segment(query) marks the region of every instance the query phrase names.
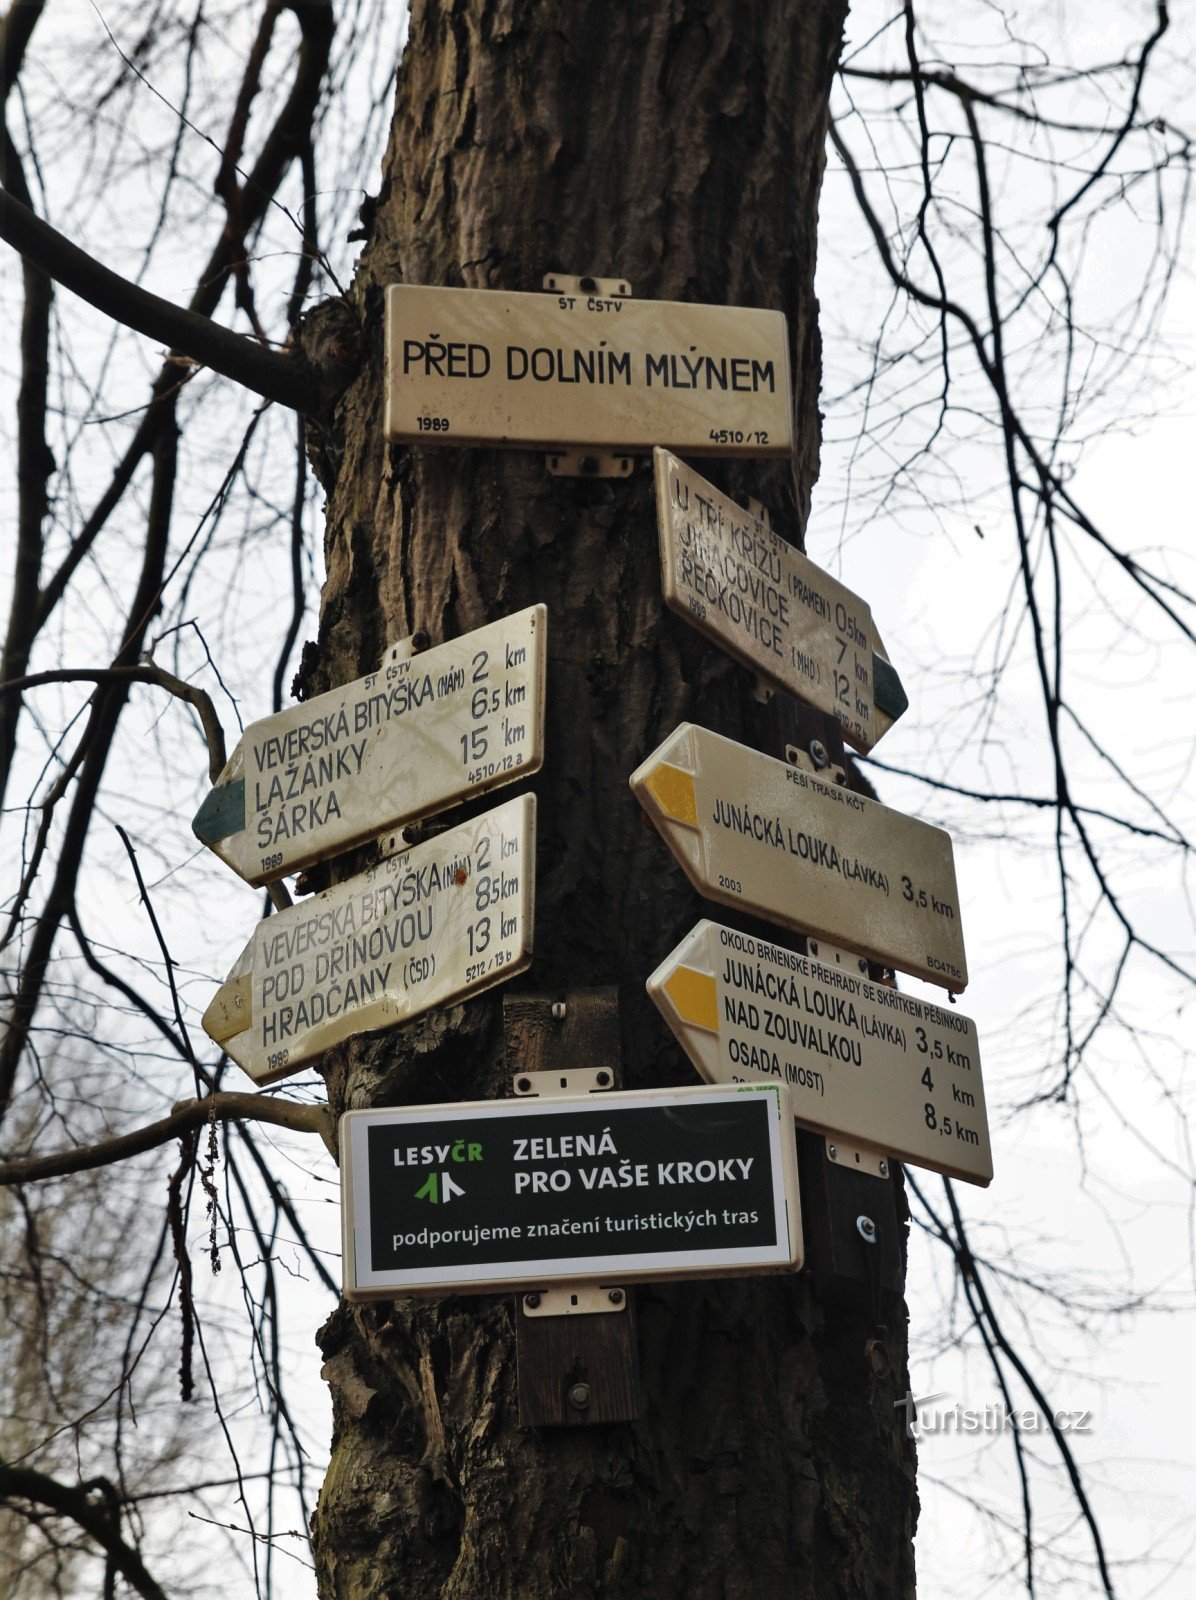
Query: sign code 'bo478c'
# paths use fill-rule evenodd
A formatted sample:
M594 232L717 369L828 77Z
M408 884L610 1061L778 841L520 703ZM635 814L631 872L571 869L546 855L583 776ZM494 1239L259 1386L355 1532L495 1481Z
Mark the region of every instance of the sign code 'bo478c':
M647 982L649 993L700 1074L710 1083L777 1081L788 1086L795 1120L823 1134L984 1186L993 1170L976 1027L970 1018L869 980L865 973L826 963L708 921L701 921Z
M539 604L405 660L386 659L377 672L250 725L192 823L196 835L247 882L260 885L379 834L535 772L542 765L547 611Z
M657 514L665 604L743 664L838 721L847 740L862 752L871 749L909 705L899 678L883 653L868 604L778 536L771 528L665 450L654 450Z
M394 1026L431 1008L477 992L523 971L531 960L534 904L535 797L527 794L415 846L369 870L263 921L203 1016L203 1027L256 1082L268 1083L296 1071L318 1054L355 1034Z
M698 726L683 723L631 777L631 787L694 885L711 899L746 908L781 925L824 936L874 959L959 992L967 985L967 975L951 841L943 831Z
M390 438L425 443L539 447L582 445L643 452L663 443L690 454L787 457L793 452L792 407L786 318L778 311L617 298L392 285L386 291L387 383L386 431Z
M564 1282L612 1281L786 1270L801 1265L801 1231L791 1110L781 1087L755 1085L734 1089L704 1087L348 1112L340 1124L345 1294L351 1299Z

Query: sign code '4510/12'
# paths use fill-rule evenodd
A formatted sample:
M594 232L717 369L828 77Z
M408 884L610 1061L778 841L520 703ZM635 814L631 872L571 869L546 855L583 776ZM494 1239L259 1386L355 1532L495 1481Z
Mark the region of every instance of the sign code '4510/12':
M256 1082L271 1082L298 1070L320 1053L355 1034L394 1026L438 1005L481 991L526 969L532 952L535 850L535 797L529 794L512 800L263 921L205 1013L204 1028Z

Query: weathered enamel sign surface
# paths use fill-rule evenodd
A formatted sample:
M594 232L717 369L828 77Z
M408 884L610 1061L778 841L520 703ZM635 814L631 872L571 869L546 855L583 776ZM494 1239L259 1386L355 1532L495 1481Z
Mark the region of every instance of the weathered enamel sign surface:
M647 990L702 1077L711 1083L778 1082L788 1085L794 1117L804 1126L863 1148L986 1186L993 1170L976 1026L969 1018L870 980L866 973L821 961L709 921L701 921L648 980Z
M793 1270L802 1264L802 1240L791 1112L780 1086L754 1085L729 1089L698 1087L347 1112L340 1121L345 1296L350 1299L574 1282L608 1282Z
M638 453L663 443L689 454L788 457L793 449L792 406L786 318L777 311L626 298L391 285L386 292L387 384L386 433L407 442L553 448L579 444Z
M547 612L539 604L405 660L386 660L378 672L249 725L193 822L194 833L247 882L260 885L389 830L536 772L543 760Z
M384 861L380 865L263 920L203 1016L204 1030L255 1080L264 1084L293 1073L325 1050L355 1034L392 1027L436 1006L479 992L524 970L532 957L536 797L526 794Z
M664 597L668 606L744 665L838 721L846 740L862 752L871 749L909 705L899 678L882 651L870 610L865 602L668 451L654 450L657 513Z
M788 927L823 936L871 958L959 992L967 985L967 974L951 840L945 832L691 723L682 724L630 778L632 789L694 885L713 900L745 908Z

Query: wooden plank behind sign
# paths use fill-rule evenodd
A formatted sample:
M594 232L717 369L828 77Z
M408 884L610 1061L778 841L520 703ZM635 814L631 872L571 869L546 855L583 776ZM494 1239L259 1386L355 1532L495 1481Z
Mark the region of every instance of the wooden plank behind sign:
M870 609L865 602L668 451L654 450L657 513L664 595L667 605L742 663L836 720L847 740L862 752L871 749L909 705L896 673L882 655Z
M806 1127L941 1173L987 1186L993 1170L977 1035L971 1018L870 981L866 973L823 964L811 957L703 920L647 981L648 991L700 1074L713 1084L776 1080L788 1085L795 1119Z
M951 841L945 832L696 725L683 723L630 778L632 789L695 886L712 899L749 910L785 926L826 937L870 957L958 992L967 986L967 973Z
M698 1087L347 1112L340 1123L345 1295L349 1299L641 1280L790 1270L801 1264L800 1210L791 1114L779 1085L751 1085L731 1089Z
M635 1419L638 1414L638 1358L634 1288L622 1289L619 1309L599 1314L529 1315L523 1294L517 1296L514 1309L520 1427L598 1425ZM617 1088L620 1063L620 1037L617 986L571 990L566 996L506 991L502 1003L507 1066L512 1074L550 1072L566 1075L580 1065L606 1073L608 1087ZM577 1403L579 1384L585 1403Z
M328 1048L356 1034L394 1026L436 1006L479 992L524 970L531 960L534 904L535 797L529 794L512 800L263 921L203 1016L203 1027L254 1080L266 1084L294 1072Z
M786 318L777 311L647 300L393 285L387 289L387 435L393 439L431 443L561 448L579 444L641 453L660 443L694 455L788 457L793 450L792 405Z
M377 672L249 725L192 824L197 836L247 882L260 885L381 833L534 773L543 761L547 610L539 604L402 661L387 661Z

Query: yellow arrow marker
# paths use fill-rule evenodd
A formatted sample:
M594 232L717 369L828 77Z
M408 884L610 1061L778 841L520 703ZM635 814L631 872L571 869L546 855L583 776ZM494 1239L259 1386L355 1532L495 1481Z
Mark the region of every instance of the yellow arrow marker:
M222 1045L246 1030L252 1021L252 973L226 981L218 990L201 1018L204 1030L213 1041Z
M679 965L664 982L662 987L684 1022L718 1034L717 986L714 975Z
M645 786L665 817L691 827L697 827L698 817L694 773L662 761L645 779Z

